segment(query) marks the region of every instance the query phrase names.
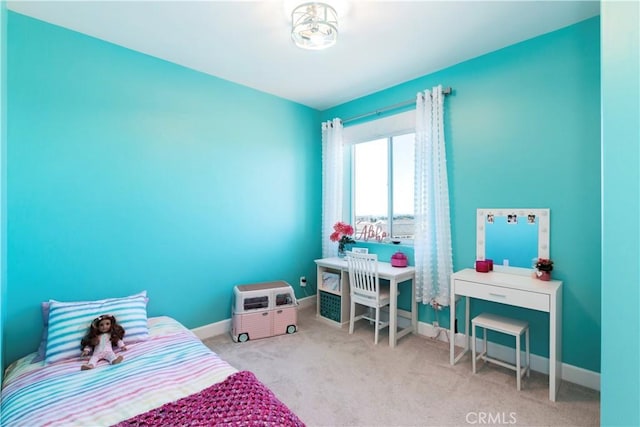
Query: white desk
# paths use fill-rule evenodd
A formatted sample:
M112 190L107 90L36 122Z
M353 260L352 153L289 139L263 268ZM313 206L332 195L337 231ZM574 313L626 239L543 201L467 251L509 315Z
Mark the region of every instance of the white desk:
M381 279L386 279L390 281L390 300L389 343L390 347L395 347L398 339L412 332L417 332L417 319L418 315L416 302L414 281L415 277L415 268L411 266L400 268L396 267L392 267L390 263L384 262L378 262L378 274ZM317 265L318 284L317 303L318 317L320 308L320 291L326 291L328 290L322 288L322 273L326 271L339 271L341 278L341 287L340 291L329 291L329 292L340 296L342 299L343 311L342 324L345 324L344 307L349 307L349 295L350 289L348 275L348 267L346 259L337 257L314 260ZM411 280L411 311L402 310L397 308L398 284L407 280ZM411 325L399 331L397 330L398 324L398 315L411 319Z
M547 282L526 276L498 272L480 273L472 269L464 269L453 274L451 280L451 300L453 305L450 311L450 336L454 338L455 318L455 304L457 295L466 297L465 323L465 348L459 355L455 355L455 340L450 339L450 364L454 365L469 349L470 315L470 298L474 298L542 311L549 313L550 324L549 339L549 400L555 401L560 383L562 371L561 349L562 315L562 282L553 280Z

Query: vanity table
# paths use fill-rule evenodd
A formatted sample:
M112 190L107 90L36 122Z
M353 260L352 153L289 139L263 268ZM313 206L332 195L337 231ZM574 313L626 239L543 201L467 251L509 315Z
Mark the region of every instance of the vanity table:
M451 298L452 304L456 304L458 297L465 297L466 301L464 326L465 336L465 343L463 351L456 355L454 340L450 340L450 364L453 365L469 351L470 323L470 306L472 298L495 302L520 307L537 310L549 313L549 400L555 401L560 383L562 371L561 346L562 330L562 282L554 280L545 282L529 276L499 272L480 273L472 269L464 269L453 274L451 280ZM455 308L450 309L450 336L455 336Z
M450 340L450 364L453 365L469 351L470 321L470 307L472 299L478 299L545 312L549 314L549 399L555 402L562 375L562 282L557 280L545 281L532 277L532 264L539 258L550 258L550 209L497 208L493 209L477 209L476 218L476 260L492 259L496 271L478 272L474 269L465 269L454 273L451 278L450 294L452 306L450 312L450 337L455 336L455 304L464 297L466 301L464 326L465 342L463 351L456 356L455 352L455 340Z

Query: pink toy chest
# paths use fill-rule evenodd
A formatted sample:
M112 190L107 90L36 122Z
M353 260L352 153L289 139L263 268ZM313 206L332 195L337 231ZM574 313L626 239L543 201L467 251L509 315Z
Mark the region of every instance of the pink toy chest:
M231 334L234 341L239 342L244 342L250 339L256 339L297 332L297 303L293 289L289 284L283 281L277 281L246 285L234 286L234 301L232 309L232 327Z

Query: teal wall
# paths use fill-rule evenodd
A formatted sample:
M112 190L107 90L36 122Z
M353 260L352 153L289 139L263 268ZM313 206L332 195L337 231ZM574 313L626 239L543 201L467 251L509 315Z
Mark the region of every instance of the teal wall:
M607 2L602 3L602 131L603 163L602 324L601 424L607 426L640 426L640 318L639 314L640 302L640 120L640 8L638 2Z
M41 329L40 300L79 300L128 295L146 289L149 293L149 315L171 315L191 328L230 318L233 285L281 279L293 284L299 297L306 295L298 287L298 277L316 278L314 259L320 257L321 179L321 141L318 112L312 109L14 13L8 12L8 166L7 175L8 279L5 325L6 363L37 348Z
M440 83L454 88L454 93L445 100L455 269L470 267L475 259L475 209L479 207L542 207L552 211L551 254L556 263L555 277L564 281L563 362L597 372L600 368L600 83L599 18L591 19L330 109L321 113L287 101L9 12L8 81L9 122L7 183L8 269L4 327L6 363L36 348L39 331L39 301L50 299L73 300L125 295L147 288L150 294L149 315L170 314L191 328L228 318L233 284L284 278L296 287L300 274L315 279L314 258L320 257L321 163L319 120L338 116L345 118L413 98L416 92ZM496 310L532 321L533 353L547 356L548 322L544 314L480 303L473 310ZM430 308L421 306L420 320L430 321L434 315ZM396 248L378 247L388 257ZM447 309L438 319L448 325Z
M453 94L445 99L445 129L451 202L454 269L471 268L475 259L475 213L477 208L497 207L551 208L551 255L555 262L553 276L564 281L563 346L563 362L595 372L600 372L600 279L601 275L600 188L600 42L599 21L597 17L465 62L336 107L322 113L323 119L336 117L347 118L414 98L417 92L439 84L453 87ZM548 357L548 316L543 313L476 301L472 313L490 310L514 317L527 318L531 323L532 353ZM421 306L420 320L429 322L435 317L431 307ZM438 316L441 324L448 325L448 308ZM463 304L458 307L458 320L463 318Z

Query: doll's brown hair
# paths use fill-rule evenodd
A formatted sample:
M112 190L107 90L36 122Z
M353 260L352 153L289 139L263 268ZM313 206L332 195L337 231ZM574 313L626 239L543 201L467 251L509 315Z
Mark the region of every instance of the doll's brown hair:
M93 320L85 336L81 342L81 348L88 346L94 347L98 344L101 333L98 327L100 321L108 318L111 322L111 328L108 332L112 335L110 339L113 346L117 346L118 342L123 339L125 332L124 328L119 324L117 322L115 316L108 314L97 317Z

